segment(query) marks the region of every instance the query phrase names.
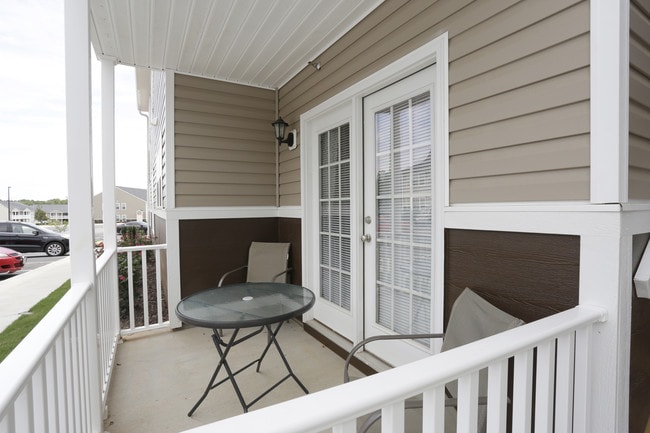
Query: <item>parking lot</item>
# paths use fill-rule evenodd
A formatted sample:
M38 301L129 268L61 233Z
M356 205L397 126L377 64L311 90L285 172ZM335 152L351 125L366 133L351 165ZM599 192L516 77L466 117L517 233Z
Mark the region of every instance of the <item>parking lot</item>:
M28 272L32 270L37 269L48 264L53 263L62 259L69 256L68 255L52 257L48 256L44 253L24 253L26 260L25 265L22 270L16 272L12 274L0 274L0 282L11 278Z

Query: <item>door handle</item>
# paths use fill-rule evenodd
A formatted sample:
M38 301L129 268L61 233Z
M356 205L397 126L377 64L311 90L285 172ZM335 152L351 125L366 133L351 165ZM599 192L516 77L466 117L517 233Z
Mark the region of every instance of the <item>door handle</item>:
M370 242L372 238L370 234L365 234L360 237L360 240L365 243Z

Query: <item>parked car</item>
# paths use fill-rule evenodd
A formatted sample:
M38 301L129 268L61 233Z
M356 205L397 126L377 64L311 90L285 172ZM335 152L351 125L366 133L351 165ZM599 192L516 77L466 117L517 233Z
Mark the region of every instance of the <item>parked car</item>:
M0 247L0 274L10 274L22 269L24 265L26 260L24 256L20 253L11 249L3 247Z
M60 256L66 254L69 250L69 239L53 231L27 223L10 221L0 222L0 246L12 249L23 253L32 252L44 252L50 256Z

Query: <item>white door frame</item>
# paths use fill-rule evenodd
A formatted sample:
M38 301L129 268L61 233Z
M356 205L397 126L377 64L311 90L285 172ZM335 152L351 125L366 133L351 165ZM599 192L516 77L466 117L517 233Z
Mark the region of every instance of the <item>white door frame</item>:
M433 313L434 332L441 332L443 328L444 244L443 207L448 206L449 201L448 178L448 139L449 135L448 122L449 111L448 104L448 35L445 33L428 43L422 46L301 115L301 195L303 202L302 246L303 256L303 284L307 287L316 287L319 279L318 267L319 241L314 227L318 227L319 210L313 206L314 196L313 191L318 188L318 178L314 173L314 163L318 157L316 144L311 142L314 133L313 124L318 118L347 105L350 112L351 143L362 143L362 124L363 120L362 101L363 97L370 94L430 65L437 63L434 93L432 97L434 108L433 140L435 144L433 156L435 160L434 187L434 194L438 199L433 211L435 226L432 240L435 258L433 271L434 285L434 303L437 307ZM363 337L362 314L363 292L357 289L357 293L353 292L352 309L357 316L357 325L352 336L353 343L358 341ZM362 222L359 213L354 213L362 203L352 203L353 220L352 229L353 239L359 239ZM351 149L351 170L362 170L359 144ZM353 258L352 266L362 266L361 254ZM354 196L359 197L361 185L355 185ZM360 288L363 281L353 279L353 285ZM305 316L306 321L314 317L313 310ZM362 278L358 269L355 273L358 279ZM358 243L353 249L353 254L359 247ZM439 350L439 342L434 350Z

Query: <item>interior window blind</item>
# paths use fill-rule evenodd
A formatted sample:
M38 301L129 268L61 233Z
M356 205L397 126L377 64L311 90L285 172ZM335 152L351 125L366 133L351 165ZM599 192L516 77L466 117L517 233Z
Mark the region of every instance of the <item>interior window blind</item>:
M351 296L350 258L351 248L350 187L350 141L349 124L344 124L319 135L319 142L320 158L319 162L320 178L320 228L320 297L348 311L350 310Z
M432 171L431 114L430 96L427 92L375 113L376 186L377 232L376 254L377 258L377 320L379 324L398 333L414 333L429 332L431 312Z

